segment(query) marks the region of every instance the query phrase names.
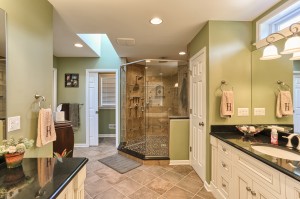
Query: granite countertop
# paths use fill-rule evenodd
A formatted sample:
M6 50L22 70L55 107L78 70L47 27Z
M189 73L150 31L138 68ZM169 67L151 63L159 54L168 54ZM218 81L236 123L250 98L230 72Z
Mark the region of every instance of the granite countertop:
M60 162L58 159L52 158L24 158L22 166L13 169L9 169L4 166L0 167L0 199L16 198L25 199L37 198L41 199L56 198L60 193L76 175L87 162L89 160L86 158L62 158Z
M270 136L262 134L258 134L251 138L245 138L242 133L238 132L211 132L210 135L211 135L236 148L257 159L270 166L291 177L299 181L300 181L300 165L299 161L295 161L279 158L272 156L264 154L254 150L251 146L251 144L270 144ZM285 150L289 150L294 153L298 153L300 156L300 152L295 149L290 149L284 146L288 140L279 140L278 146L273 146L275 147L284 148Z

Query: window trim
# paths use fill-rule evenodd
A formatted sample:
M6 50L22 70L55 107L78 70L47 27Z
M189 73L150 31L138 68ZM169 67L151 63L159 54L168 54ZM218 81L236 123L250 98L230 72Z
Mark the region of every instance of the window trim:
M116 97L115 95L115 100L114 104L104 104L103 106L102 91L103 93L102 85L102 81L103 83L102 79L107 78L113 78L115 79L115 83L114 90L115 92L116 86L116 81L117 83L116 75L114 74L103 74L99 73L98 80L99 78L99 84L98 82L99 86L99 109L115 109L116 107L116 102L117 104Z

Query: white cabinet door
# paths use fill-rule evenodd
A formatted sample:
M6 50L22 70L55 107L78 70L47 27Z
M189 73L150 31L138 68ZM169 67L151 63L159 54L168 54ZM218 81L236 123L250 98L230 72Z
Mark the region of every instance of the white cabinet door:
M267 189L263 186L259 184L254 181L253 184L252 192L251 192L253 196L253 199L255 198L256 199L278 199L278 198L274 196L274 195L267 191Z
M237 169L233 172L235 173L234 178L236 184L235 189L234 188L233 194L235 194L235 197L233 198L240 199L252 199L252 193L251 195L252 187L252 179L242 172L239 170Z
M286 199L300 199L300 183L288 177L286 177Z

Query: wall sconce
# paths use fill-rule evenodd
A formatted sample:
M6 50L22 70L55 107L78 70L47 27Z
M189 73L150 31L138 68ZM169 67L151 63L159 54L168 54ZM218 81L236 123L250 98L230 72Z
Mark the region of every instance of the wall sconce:
M283 38L287 38L287 39L285 43L284 50L279 54L289 54L294 53L292 58L289 60L295 60L300 59L300 38L297 34L299 31L299 29L300 23L295 23L289 26L289 30L292 34L292 37L288 38L284 35L280 33L273 33L269 35L266 39L266 41L268 44L265 48L263 52L263 56L259 59L262 60L269 60L276 59L281 57L282 56L278 54L277 46L273 45L273 42L275 42L275 35L279 35L283 37Z
M259 59L262 60L269 60L276 59L281 57L282 56L278 54L278 50L276 46L274 44L273 46L273 41L274 43L275 39L274 35L279 35L284 37L285 39L285 36L283 34L279 33L273 33L267 37L266 40L266 41L268 44L265 48L263 52L263 56Z

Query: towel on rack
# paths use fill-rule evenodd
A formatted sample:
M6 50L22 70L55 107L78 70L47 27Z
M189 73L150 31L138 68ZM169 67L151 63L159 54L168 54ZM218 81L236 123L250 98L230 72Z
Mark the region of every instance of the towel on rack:
M289 91L279 91L278 96L277 94L276 111L276 115L278 118L282 118L284 116L293 115L293 106L291 92Z
M220 116L223 118L232 117L234 114L234 96L233 91L222 91L221 101L220 108Z
M71 104L70 102L69 107L69 118L72 123L72 125L75 130L79 128L80 124L79 109L79 104L77 103L73 103Z
M38 123L38 128L36 146L38 147L42 147L42 146L47 144L56 140L56 134L53 119L52 115L52 111L50 108L46 109L42 108L39 112Z

